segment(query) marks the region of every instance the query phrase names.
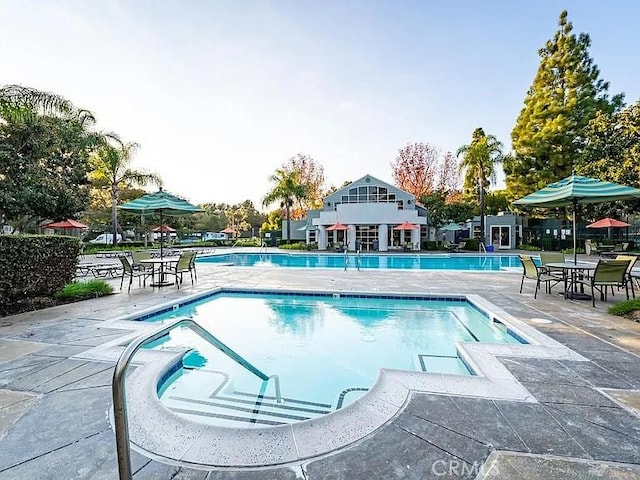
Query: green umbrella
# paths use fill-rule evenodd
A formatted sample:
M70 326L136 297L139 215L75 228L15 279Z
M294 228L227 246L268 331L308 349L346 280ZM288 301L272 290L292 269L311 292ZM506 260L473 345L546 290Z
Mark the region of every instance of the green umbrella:
M455 223L450 223L445 225L438 230L443 231L459 231L463 229L463 227Z
M560 207L573 205L573 235L574 261L577 261L577 241L576 210L578 204L600 203L609 201L624 200L640 196L640 189L573 174L569 177L549 185L514 202L517 205L547 208Z
M163 224L163 215L173 216L177 216L194 213L203 211L200 208L178 197L163 191L161 187L158 192L144 195L143 196L119 206L120 209L136 212L142 214L159 213L160 217L160 225ZM160 241L160 256L163 257L163 239L164 235L161 234Z

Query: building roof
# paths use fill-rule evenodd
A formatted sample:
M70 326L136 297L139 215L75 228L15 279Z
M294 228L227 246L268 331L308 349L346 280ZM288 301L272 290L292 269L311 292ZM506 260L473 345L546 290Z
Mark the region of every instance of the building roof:
M341 195L346 192L347 194L349 189L359 186L373 184L386 187L393 192L398 192L402 193L411 197L415 200L415 196L412 194L395 186L370 175L368 173L362 177L326 196L328 197L330 196Z

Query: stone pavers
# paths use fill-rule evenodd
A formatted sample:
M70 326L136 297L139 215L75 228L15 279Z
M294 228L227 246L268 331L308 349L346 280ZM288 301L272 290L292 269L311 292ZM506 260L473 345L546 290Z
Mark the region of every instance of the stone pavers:
M198 264L198 284L160 290L133 286L131 292L2 319L0 326L0 347L11 344L11 351L0 348L0 479L117 479L114 435L108 418L112 364L75 359L76 354L131 332L104 325L102 321L217 286L283 289L292 288L350 292L357 291L436 293L477 293L592 361L583 362L514 358L499 359L539 403L508 402L466 397L414 394L404 410L388 424L356 444L313 461L266 470L232 471L205 471L165 464L133 453L134 479L168 478L177 479L323 479L392 478L406 479L473 478L490 464L499 466L499 475L482 478L577 478L639 478L640 457L640 419L633 413L634 391L640 389L640 360L631 352L640 353L640 325L605 314L606 305L598 301L594 310L588 302L566 301L559 296L542 294L534 301L530 284L519 294L520 274L444 272L265 269L248 269ZM545 319L551 323L537 323L534 319ZM109 281L119 288L119 279Z
M635 480L640 478L640 466L632 465L618 463L583 460L544 456L517 454L506 452L493 452L476 480L547 480L551 479L574 480Z

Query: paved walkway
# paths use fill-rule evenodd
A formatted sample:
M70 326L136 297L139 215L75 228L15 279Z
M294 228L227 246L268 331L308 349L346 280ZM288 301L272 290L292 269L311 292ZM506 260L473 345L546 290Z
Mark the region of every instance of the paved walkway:
M132 287L131 292L0 319L0 479L116 479L117 469L113 429L108 421L113 364L74 359L74 355L130 332L103 326L105 320L217 286L312 289L340 292L355 291L478 294L591 360L582 362L513 358L499 359L538 400L538 404L436 395L414 394L404 411L365 440L321 459L274 469L247 471L204 471L163 464L134 453L134 479L309 479L533 479L640 478L640 324L606 314L607 304L564 300L560 295L543 293L533 300L533 282L525 280L524 294L519 294L520 273L375 270L244 268L198 264L198 283L192 287L188 279L179 291L174 286L157 289ZM107 280L119 287L119 279Z

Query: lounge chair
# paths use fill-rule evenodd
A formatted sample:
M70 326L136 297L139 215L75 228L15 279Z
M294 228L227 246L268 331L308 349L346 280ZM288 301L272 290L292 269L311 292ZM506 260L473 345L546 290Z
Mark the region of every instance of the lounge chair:
M523 273L521 281L520 293L522 293L523 285L525 278L536 280L536 285L534 293L534 298L537 298L537 293L541 283L545 283L545 291L550 294L552 286L550 282L554 282L554 285L564 280L547 274L545 269L537 266L530 255L519 255L519 257L523 267Z
M607 301L607 287L611 287L613 296L613 287L626 287L627 300L629 297L628 284L626 281L627 269L629 264L629 260L614 260L606 259L599 261L592 276L584 278L577 278L575 282L591 287L592 305L595 308L595 289L600 292L601 301Z

